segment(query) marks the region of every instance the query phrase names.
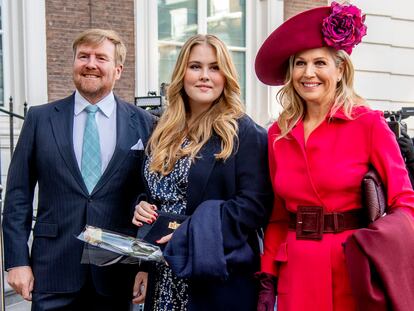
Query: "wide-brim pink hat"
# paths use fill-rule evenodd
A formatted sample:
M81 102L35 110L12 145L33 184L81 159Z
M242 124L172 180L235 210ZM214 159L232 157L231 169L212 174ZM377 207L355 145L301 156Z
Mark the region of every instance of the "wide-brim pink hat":
M334 2L329 6L320 7L305 11L292 17L286 21L269 35L262 45L257 54L255 62L255 70L259 80L268 85L284 85L290 56L294 55L301 51L328 46L338 49L343 49L350 55L353 47L360 42L362 37L366 34L366 27L363 23L365 19L358 8L352 5L344 6Z

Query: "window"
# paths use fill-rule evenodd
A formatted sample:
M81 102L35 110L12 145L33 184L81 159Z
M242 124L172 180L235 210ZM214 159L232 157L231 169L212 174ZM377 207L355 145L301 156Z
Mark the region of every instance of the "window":
M160 86L162 82L169 82L171 78L171 74L173 69L181 47L187 39L198 32L197 21L197 0L180 1L164 0L158 0L158 53L159 57L158 70L158 83Z
M158 0L158 53L159 57L158 68L158 85L164 82L169 82L171 78L171 74L180 50L184 42L190 37L198 33L207 33L216 35L226 43L231 53L239 75L239 80L242 91L242 97L245 98L246 54L246 5L245 0Z

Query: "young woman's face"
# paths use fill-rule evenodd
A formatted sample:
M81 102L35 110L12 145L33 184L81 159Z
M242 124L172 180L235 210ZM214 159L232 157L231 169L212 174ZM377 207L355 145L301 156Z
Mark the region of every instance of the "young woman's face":
M188 97L191 112L198 111L206 111L212 104L223 92L225 82L225 78L218 65L216 53L213 47L206 43L195 45L192 49L189 58L184 78L184 89Z
M342 66L337 67L332 52L327 48L318 48L308 50L298 53L295 57L293 66L292 77L293 86L302 99L308 104L315 104L319 105L330 104L334 101L335 93L337 82L341 79L343 71Z

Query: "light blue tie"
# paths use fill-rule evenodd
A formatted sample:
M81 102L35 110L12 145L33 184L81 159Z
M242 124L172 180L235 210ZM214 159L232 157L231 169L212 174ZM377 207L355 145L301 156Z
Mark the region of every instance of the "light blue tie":
M101 176L101 154L100 149L99 134L95 118L96 113L99 108L94 105L89 105L84 109L87 113L87 117L85 125L83 140L82 154L81 163L81 171L84 182L90 194Z

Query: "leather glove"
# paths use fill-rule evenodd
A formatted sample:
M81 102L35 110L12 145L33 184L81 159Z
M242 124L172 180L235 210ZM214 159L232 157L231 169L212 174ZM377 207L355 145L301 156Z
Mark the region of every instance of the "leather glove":
M400 147L402 155L403 155L406 161L406 164L414 162L414 147L412 139L409 137L405 129L401 129L401 132L402 136L398 139L398 143Z
M258 304L257 311L273 311L276 299L277 289L277 278L270 274L262 272L256 274L256 278L258 279L259 283L259 291Z

